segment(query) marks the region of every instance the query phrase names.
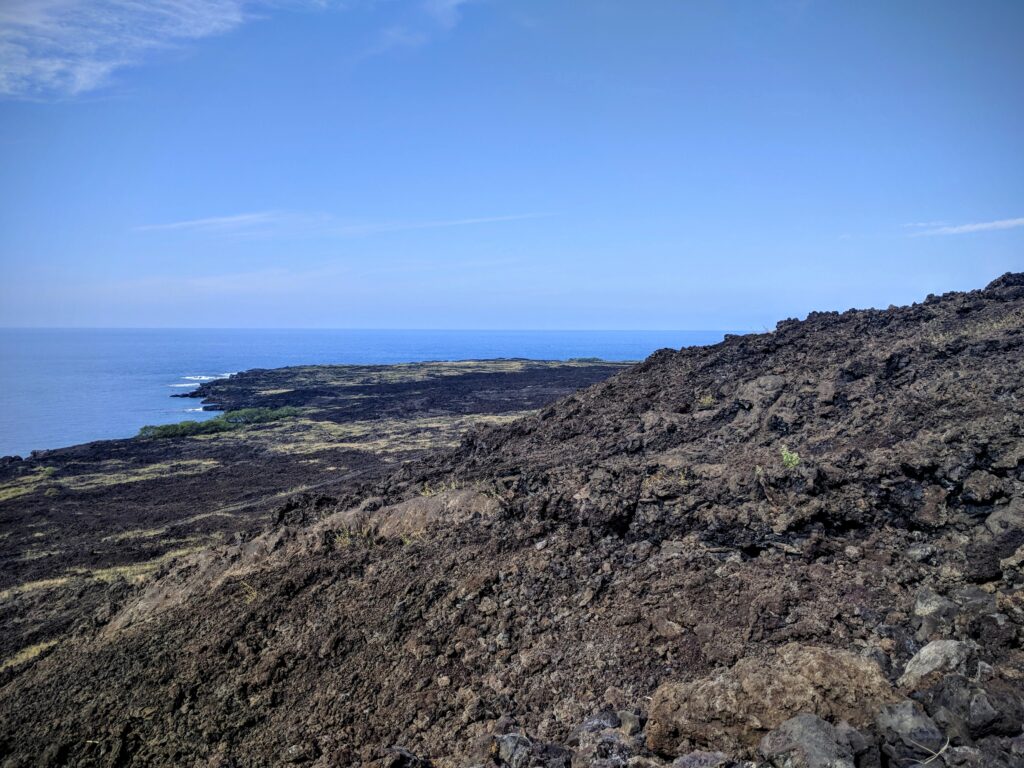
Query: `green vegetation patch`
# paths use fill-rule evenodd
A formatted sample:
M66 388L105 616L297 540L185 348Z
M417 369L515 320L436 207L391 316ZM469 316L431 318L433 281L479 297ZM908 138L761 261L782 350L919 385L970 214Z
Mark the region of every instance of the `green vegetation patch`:
M781 451L781 457L783 465L786 469L795 469L800 463L801 459L798 453L790 450L787 446L782 446Z
M138 436L142 438L170 438L212 434L230 431L249 425L268 423L299 415L300 409L293 407L282 407L280 408L248 408L228 412L208 421L197 421L191 420L165 425L149 425L141 428Z

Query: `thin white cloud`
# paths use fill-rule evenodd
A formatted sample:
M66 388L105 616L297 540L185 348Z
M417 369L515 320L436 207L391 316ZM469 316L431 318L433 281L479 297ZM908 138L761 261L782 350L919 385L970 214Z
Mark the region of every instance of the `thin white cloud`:
M914 234L924 236L967 234L979 232L1015 229L1024 226L1024 217L983 222L971 223L959 225L946 225L924 230Z
M538 213L520 214L456 219L414 222L398 222L344 226L328 231L333 234L344 235L360 235L399 231L457 227L472 225L507 222L550 217L554 214Z
M442 27L446 29L450 29L457 25L461 17L461 7L472 0L425 0L423 7L426 13L437 23Z
M412 12L406 15L401 23L389 26L382 31L377 43L364 52L363 56L372 56L398 49L419 47L429 42L435 34L452 30L458 25L462 17L462 7L475 0L420 0L412 8Z
M105 85L116 70L139 62L147 53L182 42L224 33L244 22L253 3L242 0L6 0L0 8L0 94L10 97L40 97L77 95Z
M267 211L226 216L202 218L161 224L145 225L137 227L135 231L173 231L178 230L200 232L229 232L242 230L256 226L276 225L287 219L287 214L274 211Z
M949 222L941 221L929 221L925 222L912 222L902 225L906 228L918 229L919 228L931 228L947 226Z
M271 10L282 8L344 9L377 0L0 0L0 97L42 99L76 96L108 85L115 71L141 63L156 51L171 48L190 41L223 34ZM438 30L450 30L459 23L463 6L472 0L414 0L404 23L386 28L376 52L392 48L422 45Z
M400 231L456 227L515 221L548 217L552 214L533 213L424 221L370 222L355 222L345 221L329 214L287 212L274 210L213 217L208 217L165 223L138 226L133 230L139 232L173 232L244 237L282 238L307 236L334 237L353 237Z

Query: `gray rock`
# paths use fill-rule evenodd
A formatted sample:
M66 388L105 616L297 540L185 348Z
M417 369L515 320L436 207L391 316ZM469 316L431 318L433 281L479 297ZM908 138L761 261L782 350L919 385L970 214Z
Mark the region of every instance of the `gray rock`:
M981 616L997 612L997 607L995 595L987 592L975 585L970 585L959 590L953 594L954 599L958 604L962 612L970 616Z
M315 744L311 742L300 742L288 746L282 753L280 757L282 763L295 764L309 762L316 758L319 754L319 750Z
M394 747L389 750L386 756L371 764L376 768L431 768L431 761L421 758L402 748Z
M575 752L572 758L572 768L592 768L599 765L609 768L620 765L625 766L629 758L634 756L635 750L632 744L627 741L623 734L614 728L609 728L602 731L594 731L584 730L579 732ZM614 721L619 722L617 716Z
M950 735L957 735L962 742L968 743L989 736L1001 736L1006 737L1018 735L1024 725L1024 692L1014 682L995 679L984 682L958 675L949 675L936 687L929 691L929 695L923 703L933 719Z
M989 752L987 753L973 747L962 746L958 747L949 747L942 755L943 765L947 768L1011 768L1011 764Z
M784 722L762 738L759 749L760 753L776 768L856 768L853 753L849 746L841 742L834 726L813 714L800 714Z
M526 737L516 733L510 733L495 738L495 748L498 764L510 768L527 768L530 762L532 743Z
M1001 479L987 472L979 470L971 473L965 480L963 485L962 498L967 502L973 504L989 504L1005 493L1004 483Z
M901 687L912 690L918 687L930 677L963 670L972 654L972 648L968 643L952 640L935 640L920 649L908 663L898 683Z
M686 755L679 757L671 764L671 768L727 768L735 763L726 755L720 752L695 751Z
M913 612L918 628L918 640L926 640L934 633L941 630L948 630L952 625L959 611L957 604L941 596L929 587L923 587L917 595Z
M632 736L638 734L643 730L644 720L641 716L634 712L630 711L619 711L617 714L620 721L620 730L628 736Z
M908 557L916 562L928 563L934 558L936 551L935 547L929 544L918 543L907 548L906 553Z
M880 736L883 741L882 750L892 760L921 760L930 758L944 748L948 743L946 737L936 724L915 702L905 700L899 703L885 706L881 709L876 717L876 725Z
M880 754L876 744L859 731L845 721L841 721L834 726L838 743L847 747L853 755L857 768L880 768L881 764Z
M587 719L573 730L569 737L569 744L572 746L579 741L580 735L586 733L595 733L609 729L619 728L620 724L619 716L614 712L609 710L605 710Z
M999 509L988 516L985 521L985 525L992 534L998 536L1016 530L1024 528L1024 499L1015 499L1006 506Z

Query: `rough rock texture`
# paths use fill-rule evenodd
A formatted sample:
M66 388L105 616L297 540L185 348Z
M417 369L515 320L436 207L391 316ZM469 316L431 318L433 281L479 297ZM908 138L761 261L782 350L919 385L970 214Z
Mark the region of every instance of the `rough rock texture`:
M855 752L832 724L814 715L805 713L789 719L778 728L765 736L761 741L759 750L772 766L779 768L855 768Z
M896 698L892 686L874 660L843 650L790 643L765 654L746 656L728 670L691 682L665 684L658 688L652 699L647 730L647 744L653 751L664 754L677 754L692 745L732 750L755 745L764 733L799 713L809 713L834 721L846 720L858 725L866 725L880 707Z
M936 297L905 308L813 314L803 322L783 321L773 333L730 338L715 347L662 351L624 373L506 426L475 431L457 449L408 464L347 504L294 505L266 533L167 566L141 594L127 596L44 657L6 669L0 691L0 750L9 765L310 765L563 766L727 766L766 758L776 761L827 755L868 767L1024 765L1022 628L1024 624L1024 275L1006 275L984 290Z

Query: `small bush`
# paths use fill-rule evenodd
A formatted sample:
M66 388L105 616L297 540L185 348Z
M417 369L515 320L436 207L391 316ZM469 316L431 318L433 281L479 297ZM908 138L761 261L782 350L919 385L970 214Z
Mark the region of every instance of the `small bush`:
M793 469L797 467L801 460L799 454L793 451L790 451L787 446L782 446L781 451L781 457L783 465L786 469Z
M143 426L140 430L138 436L144 438L170 438L212 434L234 430L247 425L268 423L300 414L299 408L289 407L280 408L250 408L230 411L208 421L189 420L172 424Z

